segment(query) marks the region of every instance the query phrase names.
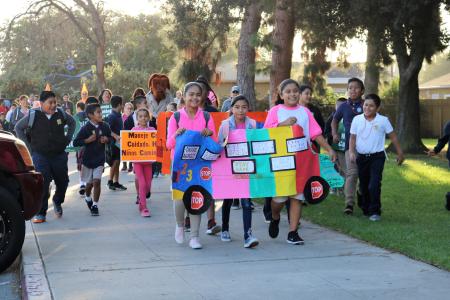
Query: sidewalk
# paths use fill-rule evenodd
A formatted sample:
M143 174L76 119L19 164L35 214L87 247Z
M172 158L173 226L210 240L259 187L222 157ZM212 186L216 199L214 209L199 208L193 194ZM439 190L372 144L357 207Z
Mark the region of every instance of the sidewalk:
M151 208L152 218L143 218L139 216L135 202L133 176L121 172L121 180L129 189L124 192L109 191L105 186L107 177L103 178L99 217L91 217L87 207L77 193L78 174L73 172L62 219L56 220L52 211L48 211L48 223L33 225L53 299L243 299L338 299L447 299L450 292L450 273L367 244L343 235L303 221L300 233L305 240L305 246L294 246L286 243L287 223L285 216L281 221L279 239L271 240L267 232L268 225L263 222L262 207L257 207L253 214L253 233L261 242L256 249L244 249L242 233L242 210L232 211L230 225L232 243L221 242L219 236L208 236L204 233L206 229L206 214L202 219L200 238L204 248L200 250L191 250L187 244L181 245L176 244L173 236L175 224L169 190L170 177L160 177L153 181ZM33 239L27 237L23 253L24 258L31 256ZM215 219L220 220L220 209Z

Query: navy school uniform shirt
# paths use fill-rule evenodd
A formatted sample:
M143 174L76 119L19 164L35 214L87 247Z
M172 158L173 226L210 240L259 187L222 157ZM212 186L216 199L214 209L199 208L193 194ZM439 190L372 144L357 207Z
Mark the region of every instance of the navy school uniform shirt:
M111 135L111 130L109 126L106 122L99 123L97 127L91 122L87 122L80 130L77 135L72 144L77 147L84 147L84 152L82 158L82 164L91 169L94 169L100 166L103 166L105 162L105 144L100 143L100 137L104 136L108 137L110 143L114 141ZM90 137L94 132L98 138L93 142L86 144L85 140Z
M341 119L343 119L343 123L345 130L346 141L345 146L345 151L349 150L350 130L352 121L354 117L358 115L363 113L363 101L360 99L354 102L349 99L348 98L347 102L340 105L338 109L332 118L339 123Z
M108 123L112 132L118 135L120 135L120 131L124 129L124 127L123 120L121 114L113 110L112 110L110 114L108 116L106 120Z

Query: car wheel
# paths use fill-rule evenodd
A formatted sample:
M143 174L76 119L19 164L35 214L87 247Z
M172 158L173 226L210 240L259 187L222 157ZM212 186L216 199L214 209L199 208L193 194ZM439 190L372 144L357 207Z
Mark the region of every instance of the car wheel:
M25 221L22 212L22 208L16 199L4 188L0 187L0 272L2 272L12 264L21 251L25 235Z

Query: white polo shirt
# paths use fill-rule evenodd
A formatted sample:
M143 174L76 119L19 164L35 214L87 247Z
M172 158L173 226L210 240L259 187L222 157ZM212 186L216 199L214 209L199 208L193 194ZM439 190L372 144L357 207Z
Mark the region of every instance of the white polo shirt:
M375 117L372 121L368 121L363 114L354 117L351 125L350 134L356 135L356 149L357 153L364 154L370 154L385 151L385 140L386 134L389 134L393 132L393 128L388 118L377 113Z

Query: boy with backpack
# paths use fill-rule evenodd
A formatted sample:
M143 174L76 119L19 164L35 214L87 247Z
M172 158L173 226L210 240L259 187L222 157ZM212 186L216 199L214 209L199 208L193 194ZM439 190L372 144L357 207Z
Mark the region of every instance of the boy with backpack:
M81 128L73 142L74 146L84 147L84 152L82 158L81 176L82 181L86 182L86 193L85 201L90 211L92 216L99 216L98 204L101 191L101 179L104 168L105 158L105 145L113 142L109 125L103 121L101 108L99 104L89 104L86 108L86 114L89 120L89 122ZM93 190L93 197L91 197L91 193Z

